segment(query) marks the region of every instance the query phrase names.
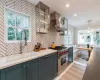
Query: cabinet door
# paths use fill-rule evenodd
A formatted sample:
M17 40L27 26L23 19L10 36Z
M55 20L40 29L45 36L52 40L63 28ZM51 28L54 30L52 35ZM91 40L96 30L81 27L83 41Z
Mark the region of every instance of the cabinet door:
M39 59L39 80L46 80L46 75L47 77L46 70L47 69L46 66L45 57L43 57Z
M57 62L54 61L55 57L53 53L52 55L48 55L44 57L43 56L40 60L39 58L39 80L53 80L54 77L57 71L56 64L55 63Z
M68 48L68 54L69 52L68 57L68 63L71 64L69 63L73 62L73 47L69 47L71 48Z
M26 75L27 79L28 80L38 80L38 60L36 60L38 59L27 62L26 67L27 65L26 69L27 67L26 71L27 75L26 73L27 77Z
M52 73L53 77L55 77L57 76L58 68L58 54L56 52L52 58L53 62L53 75Z
M17 66L13 66L9 68L1 70L1 80L23 80L23 71L22 67L23 69L22 65L15 65Z

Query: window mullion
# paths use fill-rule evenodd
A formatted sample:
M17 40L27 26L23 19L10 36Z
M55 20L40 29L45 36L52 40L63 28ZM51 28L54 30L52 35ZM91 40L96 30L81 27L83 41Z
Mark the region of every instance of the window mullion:
M16 23L16 19L15 20L15 41L17 41L17 37L16 36L17 32L16 31L17 27ZM16 17L16 15L14 16Z

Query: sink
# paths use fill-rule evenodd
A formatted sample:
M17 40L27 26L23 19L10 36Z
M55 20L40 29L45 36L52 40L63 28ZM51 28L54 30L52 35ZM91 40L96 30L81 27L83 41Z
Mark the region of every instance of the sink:
M16 61L23 59L30 58L31 60L31 57L36 55L38 53L32 52L27 52L29 53L18 54L5 57L0 57L0 64L3 64Z
M24 53L23 52L22 57L25 58L31 57L37 54L33 52L29 52L28 53Z
M7 62L11 62L16 61L20 59L22 59L22 58L21 54L17 54L15 55L7 56L6 58Z
M0 65L3 64L5 64L7 61L6 57L0 57Z

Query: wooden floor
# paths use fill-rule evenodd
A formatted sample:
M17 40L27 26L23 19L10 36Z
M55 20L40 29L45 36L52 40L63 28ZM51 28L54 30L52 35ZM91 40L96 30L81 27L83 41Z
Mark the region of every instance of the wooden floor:
M67 71L58 79L55 80L82 80L82 78L84 74L84 72L86 68L87 67L76 63L73 63Z

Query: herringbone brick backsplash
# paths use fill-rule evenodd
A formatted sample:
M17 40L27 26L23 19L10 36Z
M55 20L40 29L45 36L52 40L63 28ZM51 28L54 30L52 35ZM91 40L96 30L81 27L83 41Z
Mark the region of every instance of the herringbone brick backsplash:
M29 52L33 51L34 45L38 42L40 42L44 45L42 46L47 48L49 45L50 47L50 45L52 41L56 42L57 46L58 45L61 43L60 39L61 39L58 33L49 32L49 34L36 34L36 26L35 19L36 21L35 12L35 5L31 4L32 3L25 1L27 0L0 0L0 56L7 56L17 54L19 53L19 43L13 43L7 44L9 43L4 43L4 35L5 37L4 32L4 9L5 5L7 7L18 11L29 15L31 16L31 25L32 29L31 27L32 36L31 34L32 39L30 43L28 43L28 47L27 45L23 50L23 52Z

